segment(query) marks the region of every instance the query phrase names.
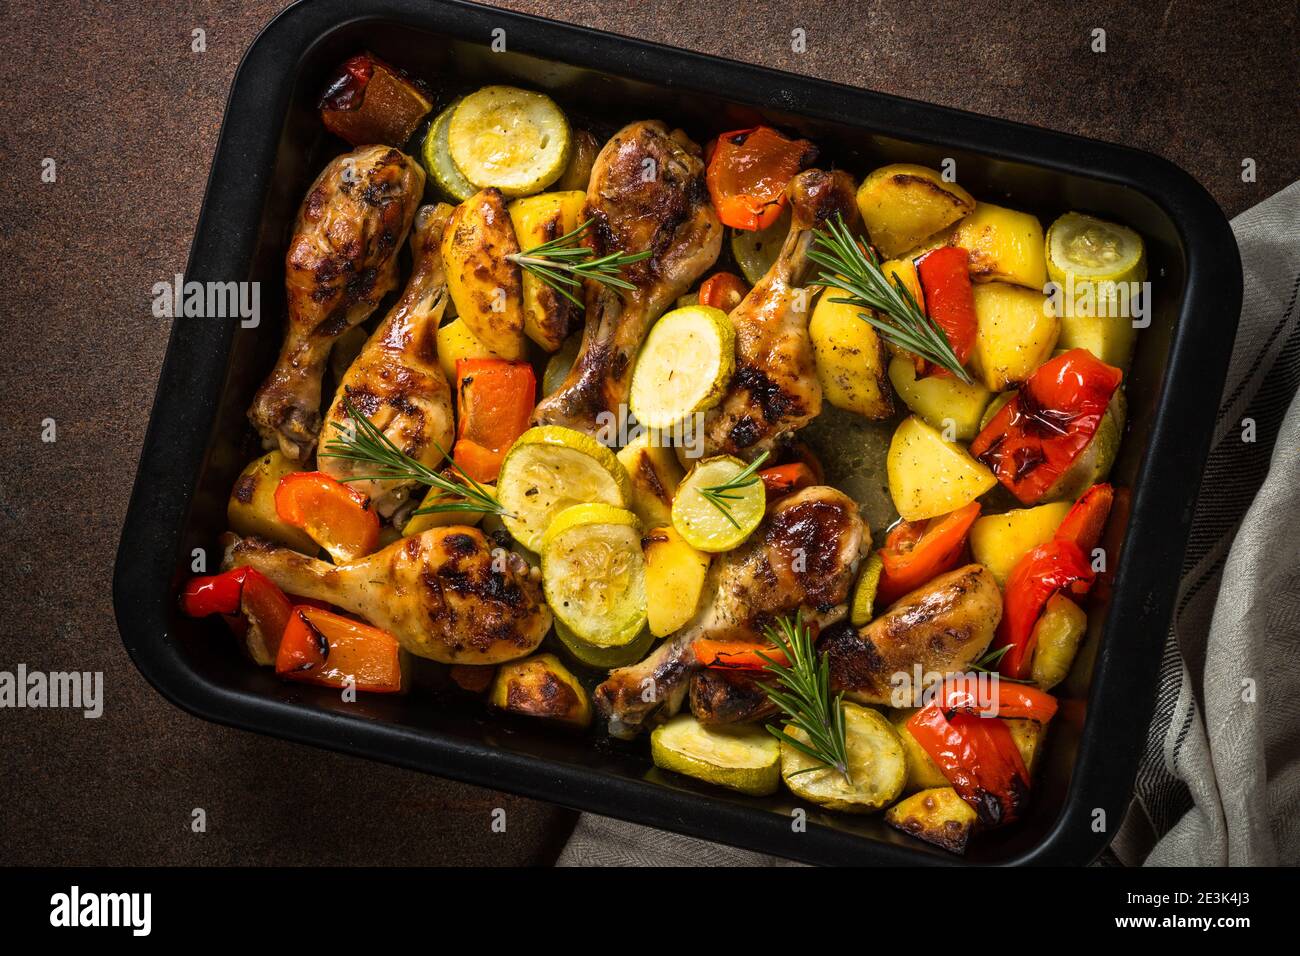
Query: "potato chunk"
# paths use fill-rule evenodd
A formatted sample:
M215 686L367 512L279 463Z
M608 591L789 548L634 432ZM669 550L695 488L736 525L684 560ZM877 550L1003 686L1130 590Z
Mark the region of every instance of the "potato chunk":
M627 472L632 484L632 509L641 520L644 527L651 528L671 524L671 503L684 473L673 448L650 443L651 432L644 432L619 451L616 456Z
M969 385L951 376L931 375L917 379L914 362L906 355L897 355L890 362L888 372L890 380L905 404L929 424L942 431L950 426L952 436L957 440L969 442L978 434L981 417L993 394L977 381Z
M1008 282L1041 292L1047 282L1047 272L1043 230L1040 222L1033 215L981 202L972 214L945 232L940 244L965 248L970 254L971 278L976 282Z
M1015 564L1030 549L1050 540L1072 505L1068 502L1055 502L1031 508L1011 510L1005 513L979 517L971 527L970 544L973 557L992 572L999 585L1003 585Z
M897 511L905 520L914 521L948 513L973 501L996 485L996 479L988 468L970 456L963 446L945 441L941 433L916 416L908 416L894 433L887 456L887 470L890 492Z
M455 209L443 236L441 250L446 267L449 292L461 319L478 340L499 357L514 360L523 358L524 347L521 268L506 257L520 251L513 226L500 191L490 188L480 191Z
M945 182L939 172L926 167L909 164L893 164L879 168L867 176L857 192L857 203L872 242L885 258L892 258L918 245L929 236L944 229L976 209L976 203L971 195L955 183Z
M586 690L554 654L542 653L525 659L499 665L488 701L497 708L522 715L553 720L579 727L589 726L592 715L591 703Z
M893 414L893 403L886 380L887 352L876 330L858 316L860 307L832 301L834 295L822 294L815 307L809 325L817 374L825 400L835 407L857 413L869 419L887 418Z
M514 200L508 208L520 249L525 251L556 239L574 230L580 223L586 197L584 191L556 191ZM581 310L568 299L529 272L522 273L523 318L525 335L548 352L557 352L581 319Z
M951 787L943 786L923 790L899 802L886 812L885 819L888 824L917 838L957 854L964 852L977 818L975 811Z
M1035 369L1050 357L1059 335L1060 324L1054 313L1045 307L1047 300L1041 292L999 282L973 286L977 326L975 345L971 355L971 366L988 390L999 392L1023 383Z
M228 503L227 513L230 529L242 536L258 536L308 555L316 555L321 548L303 529L288 524L279 517L275 504L275 491L282 477L301 469L283 455L281 451L275 450L255 459L246 466L233 486Z
M647 620L651 634L657 637L663 637L683 627L696 614L710 563L710 556L688 545L669 523L649 531L641 541L646 563Z

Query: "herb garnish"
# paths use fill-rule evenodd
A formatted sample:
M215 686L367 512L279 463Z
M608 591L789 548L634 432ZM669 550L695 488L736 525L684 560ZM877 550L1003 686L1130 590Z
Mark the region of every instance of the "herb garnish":
M588 219L573 230L545 243L519 253L510 254L506 258L527 270L541 281L581 308L584 304L574 293L585 279L626 290L634 290L636 286L619 275L619 270L625 265L646 259L652 255L652 249L636 253L615 252L597 258L592 250L578 241L595 219Z

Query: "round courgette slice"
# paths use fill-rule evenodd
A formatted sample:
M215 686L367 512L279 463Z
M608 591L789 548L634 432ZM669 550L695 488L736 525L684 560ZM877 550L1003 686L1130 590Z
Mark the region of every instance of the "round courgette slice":
M1064 286L1068 276L1073 275L1075 283L1086 281L1091 283L1140 281L1146 276L1144 243L1140 235L1128 227L1076 212L1070 212L1057 219L1048 230L1046 237L1046 251L1049 277Z
M673 526L686 542L698 550L714 553L732 550L746 540L762 520L766 505L766 494L762 483L757 477L740 487L730 486L747 467L746 463L732 456L718 456L700 461L680 483L673 499L671 515Z
M635 639L624 645L612 647L599 647L579 638L560 618L554 620L556 638L568 653L581 664L601 670L609 670L634 664L644 659L656 641L655 636L646 628Z
M542 581L548 604L558 621L562 621L576 639L598 648L622 647L635 642L645 628L647 604L640 524L633 512L603 504L583 504L561 511L551 522L541 545Z
M474 195L477 189L464 175L452 159L449 150L449 120L460 100L458 99L440 113L430 126L423 143L421 151L422 163L440 190L458 202L462 202Z
M886 718L878 711L851 703L844 703L849 779L838 771L824 766L788 743L781 742L781 773L789 789L798 796L825 807L851 813L864 813L876 811L891 803L902 793L907 778L907 766L903 745L898 733ZM787 725L784 731L807 745L810 740L802 730Z
M654 730L651 735L651 755L656 767L692 777L754 796L769 795L777 789L780 778L781 746L774 737L761 728L751 725L709 728L701 724L691 715L683 713Z
M525 196L541 191L561 176L568 162L571 139L569 124L562 111L550 98L542 94L507 86L489 86L467 96L457 104L450 120L448 132L450 157L469 181L479 188L496 187L506 196Z
M638 422L650 428L669 429L698 412L706 411L719 403L735 369L735 331L725 311L708 306L694 305L676 309L663 316L652 328L638 355L630 390L630 410Z
M531 551L540 552L544 535L553 517L567 508L584 503L602 503L625 509L631 501L631 483L625 469L610 450L590 436L561 426L542 426L528 430L515 441L503 461L497 480L497 498L507 512L502 521L514 539Z
M883 562L880 552L876 551L870 554L866 560L855 584L850 612L850 623L856 627L860 627L872 621L875 606L875 599L883 567Z

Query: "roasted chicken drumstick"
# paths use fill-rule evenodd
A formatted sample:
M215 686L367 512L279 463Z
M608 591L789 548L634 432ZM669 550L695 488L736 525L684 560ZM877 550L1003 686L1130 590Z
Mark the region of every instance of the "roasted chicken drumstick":
M720 250L723 230L707 194L699 148L683 134L657 121L642 121L623 128L606 144L595 161L587 196L586 215L594 219L590 234L595 255L652 250L652 256L626 267L624 277L636 287L629 291L588 281L582 345L571 371L559 389L540 403L533 416L538 424L559 424L591 434L601 430L600 414L618 410L626 402L634 361L651 324L714 263Z
M447 664L495 664L525 656L537 647L551 626L551 614L544 601L538 573L515 553L494 548L479 530L467 527L442 527L400 540L382 550L348 564L332 565L255 537L235 540L226 551L225 568L252 566L287 593L334 604L393 634L406 651Z
M778 438L805 425L820 413L822 398L809 331L812 289L802 287L810 270L807 253L813 242L812 231L839 214L851 225L857 220L853 181L846 173L811 169L796 176L786 188L792 211L791 228L776 260L767 273L729 315L736 332L736 372L720 405L708 413L705 420L705 447L708 454L727 453L750 459L773 445Z
M743 545L715 560L706 589L712 587L713 600L698 613L694 620L638 664L614 670L595 692L596 707L610 722L610 733L618 737L634 733L659 713L670 714L680 706L693 672L698 668L693 651L694 642L701 637L762 640L763 628L780 616L801 610L805 621L826 627L846 614L845 604L866 536L856 503L842 492L827 486L813 486L792 494L773 506L760 526Z
M339 335L366 319L397 282L397 254L409 231L423 192L424 172L417 162L394 148L369 145L334 159L321 173L303 201L286 257L287 329L277 363L255 397L248 416L268 447L278 446L290 460L305 462L315 445L320 431L321 379L330 350Z
M339 433L335 425L352 428L345 401L362 414L404 453L432 469L440 463L454 436L451 389L437 359L436 332L448 300L446 276L439 246L453 209L447 204L421 207L411 233L412 273L400 300L372 335L345 374L325 419L322 446ZM419 485L407 479L352 481L352 487L369 496L378 513L388 517ZM318 469L342 481L374 472L373 465L319 454Z

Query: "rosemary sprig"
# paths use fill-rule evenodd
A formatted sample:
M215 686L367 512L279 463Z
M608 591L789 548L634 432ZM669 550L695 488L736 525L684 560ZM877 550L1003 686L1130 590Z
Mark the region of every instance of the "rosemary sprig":
M908 288L896 274L891 281L881 269L879 259L868 245L865 250L849 231L838 213L824 229L814 230L814 248L808 252L809 259L831 271L822 271L817 280L820 284L843 291L848 297L835 297L831 301L855 306L868 310L857 315L893 344L945 369L967 385L973 381L957 357L945 333L921 308Z
M738 531L741 527L731 512L731 501L739 500L741 495L734 493L760 481L756 471L769 456L769 452L765 451L733 478L721 484L698 488L698 493L715 506Z
M597 257L591 249L581 244L579 240L595 219L588 219L570 232L520 253L510 254L506 258L527 270L544 283L581 308L584 304L573 292L580 288L584 279L627 290L636 289L634 285L620 276L619 271L625 265L646 259L652 254L651 250L634 253L617 252Z
M331 439L320 453L321 457L335 458L365 463L374 466L374 473L341 478L343 482L379 480L412 480L463 500L429 505L417 510L413 514L426 514L450 512L466 512L490 514L506 514L505 509L486 488L463 471L436 441L430 441L443 455L450 467L462 480L453 480L431 469L405 453L351 403L350 399L344 399L344 407L355 428L349 429L335 420L329 423L342 434Z
M1033 683L1033 681L1017 679L1003 675L998 670L1001 660L1011 648L1009 644L995 649L989 650L977 660L969 666L972 671L997 675L999 679L1014 683Z
M816 651L811 633L802 620L802 614L797 612L793 620L787 617L778 618L778 628L765 627L766 638L784 653L788 663L779 663L760 651L755 652L766 662L765 670L778 678L777 686L764 685L765 693L788 717L787 725L781 729L768 725L770 733L814 760L820 765L797 771L795 775L825 768L837 770L851 786L852 782L848 765L847 742L842 692L831 698L828 660ZM786 731L791 724L809 737L807 745Z

